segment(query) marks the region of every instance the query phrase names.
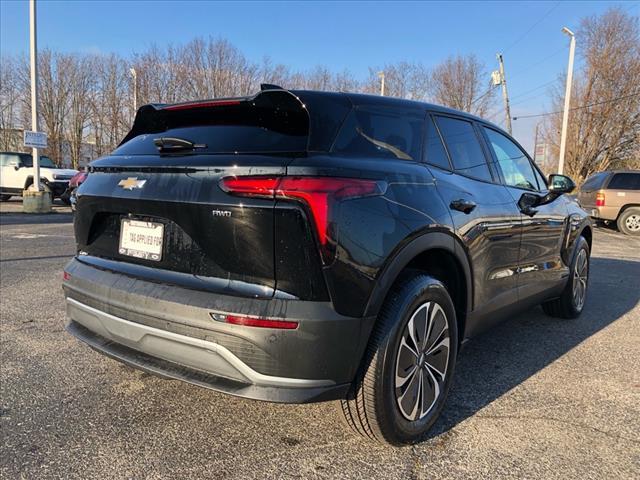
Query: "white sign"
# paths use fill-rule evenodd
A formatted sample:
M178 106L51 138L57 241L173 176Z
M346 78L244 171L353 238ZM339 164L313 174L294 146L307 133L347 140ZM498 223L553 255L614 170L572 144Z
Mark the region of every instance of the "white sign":
M43 149L47 147L47 137L46 133L30 131L24 130L24 146L34 148Z

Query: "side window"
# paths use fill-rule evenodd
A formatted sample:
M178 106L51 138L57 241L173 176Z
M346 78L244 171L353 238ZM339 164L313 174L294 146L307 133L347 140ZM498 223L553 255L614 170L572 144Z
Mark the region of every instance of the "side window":
M481 146L471 122L454 118L437 116L436 122L442 135L448 151L455 171L464 175L487 181L492 181L492 177Z
M534 190L538 190L538 183L532 166L528 158L522 150L514 143L510 139L494 130L483 127L488 137L490 145L495 153L500 170L501 169L506 185L518 188Z
M20 160L19 156L14 154L9 154L3 153L5 154L0 154L0 166L5 167L18 164Z
M451 168L448 157L443 145L439 134L430 115L427 115L426 122L426 129L425 146L423 152L425 162L438 167L449 170Z
M618 173L613 176L606 189L617 190L640 190L640 174L628 173Z
M419 161L422 144L422 138L423 116L416 113L407 112L397 113L392 110L359 107L351 111L344 123L335 141L332 151L336 153L359 156L393 158L414 161Z

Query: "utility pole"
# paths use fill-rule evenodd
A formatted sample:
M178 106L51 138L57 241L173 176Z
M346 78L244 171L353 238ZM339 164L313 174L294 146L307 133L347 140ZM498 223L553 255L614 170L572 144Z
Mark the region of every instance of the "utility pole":
M499 62L500 82L501 80L503 98L506 117L506 127L509 134L512 134L512 130L510 110L509 100L508 96L507 85L504 68L503 57L501 53L497 54L497 58Z
M534 144L534 162L536 162L537 149L538 141L538 135L540 122L536 123L535 131Z
M37 46L36 23L36 7L35 0L30 0L30 71L31 95L32 130L38 133L38 118L37 109L38 103L37 74ZM40 179L39 156L38 148L32 148L33 176L33 187L36 191L40 191Z
M384 71L382 71L378 73L378 77L380 78L381 82L380 91L380 95L383 96L384 96L385 92L385 76Z
M565 156L566 146L566 140L568 125L568 118L570 107L570 99L572 82L575 47L575 37L573 32L566 27L563 27L562 32L570 36L570 46L566 85L563 114L562 125L560 149L559 157L558 172L559 174L563 174Z

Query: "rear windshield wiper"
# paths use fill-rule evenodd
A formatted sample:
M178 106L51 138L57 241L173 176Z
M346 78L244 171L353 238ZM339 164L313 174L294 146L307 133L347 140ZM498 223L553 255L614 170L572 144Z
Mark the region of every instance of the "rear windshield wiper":
M156 146L160 152L173 152L206 148L208 146L205 144L197 144L189 140L180 138L172 137L160 137L153 140Z

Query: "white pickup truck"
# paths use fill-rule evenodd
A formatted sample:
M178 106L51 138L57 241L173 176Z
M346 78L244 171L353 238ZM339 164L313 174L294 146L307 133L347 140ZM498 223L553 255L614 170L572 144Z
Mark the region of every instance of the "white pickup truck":
M8 201L13 196L21 196L23 191L33 183L33 164L32 155L27 153L11 152L0 152L0 201ZM58 168L47 156L40 156L40 173L41 183L47 186L52 191L52 198L56 198L61 197L68 202L68 196L62 197L66 190L68 189L69 181L77 172L76 170Z

